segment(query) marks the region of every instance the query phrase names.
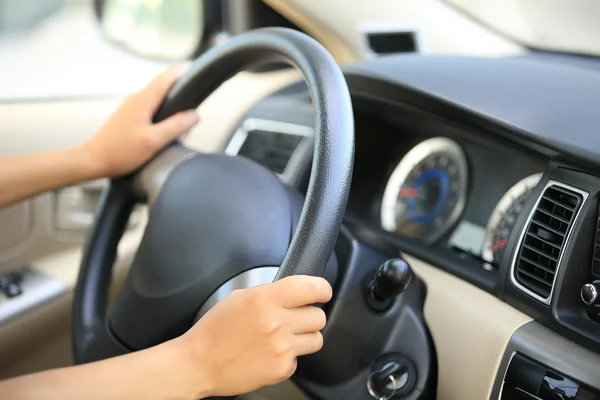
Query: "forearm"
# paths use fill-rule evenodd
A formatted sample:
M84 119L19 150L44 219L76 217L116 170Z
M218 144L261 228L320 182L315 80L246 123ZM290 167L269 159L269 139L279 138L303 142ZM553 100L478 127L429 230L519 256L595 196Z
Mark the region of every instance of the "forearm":
M3 398L15 400L120 400L133 399L156 400L196 400L209 395L209 388L202 376L189 360L190 356L183 353L181 348L172 341L147 350L90 364L49 371L0 382L0 392Z
M95 164L82 148L68 149L29 155L6 157L0 157L0 208L20 201L41 193L77 183L83 181L100 178L103 174L101 167Z

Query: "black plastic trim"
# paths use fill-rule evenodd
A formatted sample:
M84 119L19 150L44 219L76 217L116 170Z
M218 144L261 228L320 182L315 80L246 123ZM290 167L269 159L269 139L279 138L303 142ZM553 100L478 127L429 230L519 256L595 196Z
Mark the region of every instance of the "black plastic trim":
M408 400L421 400L435 398L435 383L437 379L437 360L433 341L424 320L423 309L426 296L426 287L418 278L412 279L405 292L397 297L386 312L373 311L364 300L365 283L376 274L379 266L390 258L397 257L397 253L383 251L361 242L350 228L343 225L336 246L341 274L334 289L334 297L327 307L328 323L323 332L325 346L322 350L314 354L300 358L297 372L292 379L315 400L335 400L339 399L358 400L370 399L366 384L369 375L380 359L399 353L414 363L416 374L415 386L404 398Z
M454 275L470 283L491 294L495 294L499 275L496 270L489 271L482 269L480 261L461 256L446 249L428 247L417 241L401 237L392 233L387 232L378 227L374 227L362 221L350 216L346 216L344 223L352 232L358 240L381 251L393 251L397 254L401 253L411 255Z

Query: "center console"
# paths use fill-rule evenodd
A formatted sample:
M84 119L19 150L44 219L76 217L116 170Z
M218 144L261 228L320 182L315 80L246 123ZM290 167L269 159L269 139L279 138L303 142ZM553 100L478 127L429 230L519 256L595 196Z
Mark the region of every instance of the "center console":
M490 399L497 400L600 400L600 355L589 351L534 321L523 326L514 333L503 357Z
M544 400L565 399L600 400L600 391L586 387L585 385L565 375L520 354L514 354L506 371L504 378L500 396L500 400L518 400L539 399Z

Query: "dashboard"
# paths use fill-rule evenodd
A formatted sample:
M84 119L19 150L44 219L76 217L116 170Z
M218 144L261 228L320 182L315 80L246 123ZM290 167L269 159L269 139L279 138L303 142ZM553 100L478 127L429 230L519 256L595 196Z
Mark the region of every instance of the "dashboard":
M413 115L414 127L384 122L362 115L357 120L356 174L353 183L354 188L348 209L349 214L402 238L415 240L427 246L446 250L464 259L479 263L485 270L497 270L512 229L530 194L540 180L548 162L544 158L497 144L491 145L461 127L432 123L425 125L416 122Z
M355 108L355 165L345 225L371 246L414 257L477 288L534 320L512 334L495 378L493 398L499 398L512 372L540 368L576 385L600 391L600 192L600 137L595 133L600 125L600 115L592 105L600 101L600 74L583 68L520 57L498 59L407 55L381 57L344 68ZM248 157L272 169L281 179L301 192L306 191L312 155L313 117L310 96L301 82L261 100L249 111L232 134L228 154ZM500 316L487 316L493 325L505 323Z

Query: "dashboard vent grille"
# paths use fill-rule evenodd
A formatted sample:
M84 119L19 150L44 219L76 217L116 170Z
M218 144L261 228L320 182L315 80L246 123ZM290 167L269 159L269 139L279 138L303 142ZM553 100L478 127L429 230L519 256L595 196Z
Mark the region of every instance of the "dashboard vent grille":
M281 133L263 130L253 130L248 132L245 140L237 154L253 160L266 167L277 174L282 174L285 170L294 152L304 136L285 133Z
M544 300L548 300L551 294L561 255L567 236L583 200L582 195L558 185L550 185L545 190L532 214L524 236L516 262L514 277L519 284Z

